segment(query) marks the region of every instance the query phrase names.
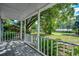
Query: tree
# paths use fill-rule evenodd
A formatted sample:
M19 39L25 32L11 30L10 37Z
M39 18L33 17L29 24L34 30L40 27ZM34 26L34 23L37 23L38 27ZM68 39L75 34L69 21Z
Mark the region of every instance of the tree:
M79 35L79 15L77 16L76 17L76 18L73 29L74 29L75 33Z
M49 10L44 10L46 11L42 12L41 17L41 27L42 27L44 32L48 34L51 34L52 29L51 31L52 27L52 23L51 16L49 16L50 14L50 9L47 9Z
M55 30L55 29L59 28L66 25L69 21L71 21L72 17L73 19L74 13L74 8L70 8L72 7L70 6L74 4L67 4L63 3L65 4L57 4L50 8L49 8L46 10L42 12L41 13L41 27L46 34L51 34L53 30L54 32ZM70 23L68 26L66 26L66 29L69 25L70 27ZM63 25L62 26L62 24L63 24ZM65 27L63 27L63 28L64 28Z
M19 26L20 28L19 24L20 26L19 22L15 23L13 19L3 19L3 23L4 31L10 31L8 30L13 31L19 31Z

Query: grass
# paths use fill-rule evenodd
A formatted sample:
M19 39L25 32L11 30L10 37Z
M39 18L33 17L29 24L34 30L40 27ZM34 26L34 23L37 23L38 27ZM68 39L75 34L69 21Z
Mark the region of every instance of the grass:
M44 37L48 37L52 39L58 39L63 41L72 43L77 44L79 44L79 37L77 36L71 36L75 33L71 33L61 32L52 32L52 34L50 35L45 34L41 33L39 34ZM34 34L38 34L36 33L31 33Z
M52 35L47 35L45 36L53 39L59 39L63 41L72 43L77 44L79 44L79 37L78 36L74 36L62 35L65 34L74 34L72 33L63 33L57 32L53 32Z

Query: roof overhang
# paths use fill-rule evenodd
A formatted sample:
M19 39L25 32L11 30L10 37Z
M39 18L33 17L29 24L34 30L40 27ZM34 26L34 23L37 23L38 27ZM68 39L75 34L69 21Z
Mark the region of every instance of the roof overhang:
M8 18L20 20L23 20L39 12L38 11L38 10L42 11L49 7L50 6L55 4L43 3L1 3L0 6L0 14L1 18Z

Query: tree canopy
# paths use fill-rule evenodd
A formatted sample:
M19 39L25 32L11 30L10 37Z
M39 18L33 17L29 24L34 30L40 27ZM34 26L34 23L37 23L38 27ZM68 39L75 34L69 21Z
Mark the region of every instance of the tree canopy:
M54 31L56 30L54 29L61 28L69 28L72 24L73 23L70 24L71 21L75 19L73 18L74 16L74 8L73 8L70 6L74 4L69 4L63 3L61 4L57 4L53 6L50 8L49 8L46 10L42 12L41 13L41 27L46 34L51 34L53 30Z

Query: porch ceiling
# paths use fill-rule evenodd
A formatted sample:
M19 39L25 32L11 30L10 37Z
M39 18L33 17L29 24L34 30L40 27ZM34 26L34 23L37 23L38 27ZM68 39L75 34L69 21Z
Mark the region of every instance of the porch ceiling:
M23 18L24 18L30 14L41 8L46 5L48 5L48 3L0 3L0 14L1 18L11 18L19 20L23 20Z

